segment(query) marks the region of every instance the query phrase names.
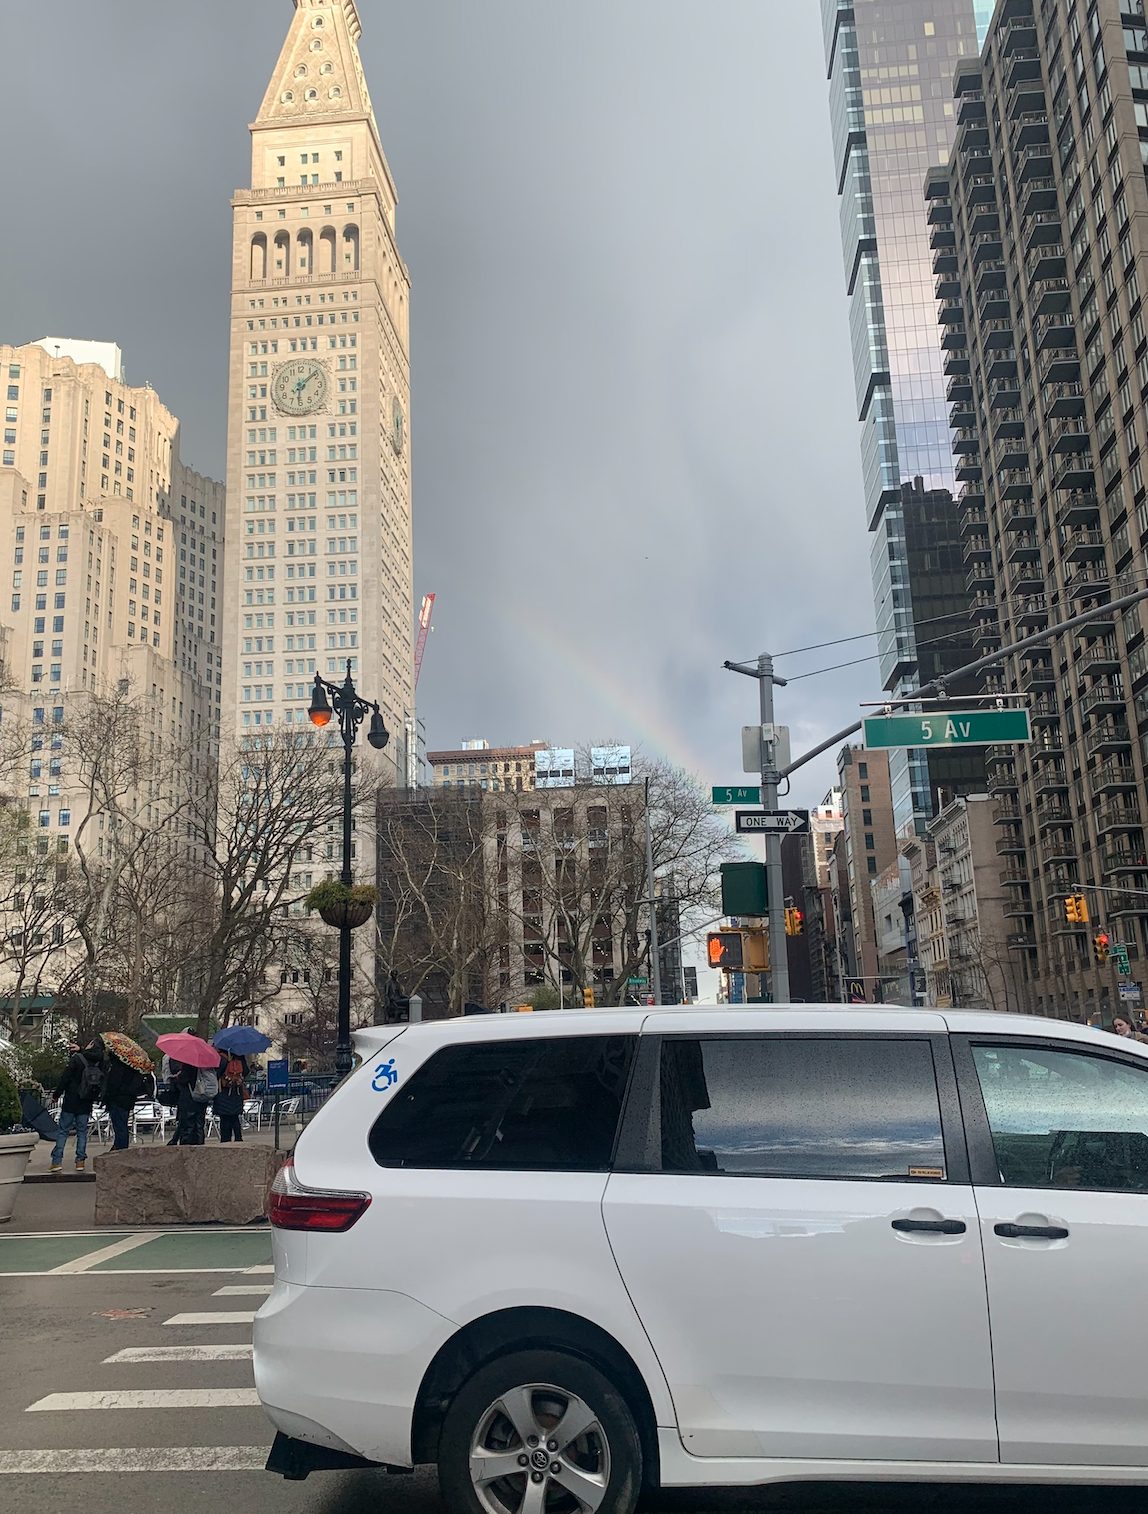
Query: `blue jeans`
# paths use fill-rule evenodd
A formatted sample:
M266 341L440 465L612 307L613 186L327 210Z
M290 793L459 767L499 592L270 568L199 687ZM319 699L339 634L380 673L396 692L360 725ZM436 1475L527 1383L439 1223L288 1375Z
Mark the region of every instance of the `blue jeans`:
M58 1117L58 1134L51 1158L51 1166L57 1166L62 1164L68 1134L74 1129L76 1138L76 1149L75 1154L77 1162L86 1159L87 1135L90 1111L85 1110L77 1114L61 1111Z
M108 1112L114 1135L113 1150L127 1149L130 1143L130 1111L114 1105L108 1105Z

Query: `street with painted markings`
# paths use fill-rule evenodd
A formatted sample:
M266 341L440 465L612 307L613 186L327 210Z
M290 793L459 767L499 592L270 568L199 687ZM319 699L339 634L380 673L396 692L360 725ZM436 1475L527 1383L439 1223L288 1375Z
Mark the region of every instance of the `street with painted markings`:
M81 1502L87 1514L168 1514L174 1506L230 1514L239 1502L249 1514L378 1514L444 1514L433 1469L398 1477L376 1470L313 1473L305 1482L288 1482L263 1470L273 1434L252 1386L251 1345L253 1316L272 1286L271 1237L263 1226L243 1229L51 1232L0 1236L0 1279L7 1369L0 1377L0 1504L27 1514L52 1514ZM941 1514L1140 1514L1142 1491L881 1486L877 1487L798 1487L729 1493L662 1493L647 1507L687 1514L702 1510L785 1510L800 1514L904 1514L917 1510Z

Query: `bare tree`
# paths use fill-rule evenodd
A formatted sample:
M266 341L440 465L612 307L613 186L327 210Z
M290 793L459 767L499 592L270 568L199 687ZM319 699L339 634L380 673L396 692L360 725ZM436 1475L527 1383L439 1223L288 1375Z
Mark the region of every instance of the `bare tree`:
M0 898L0 908L5 918L5 931L0 940L0 975L7 989L8 1006L5 1013L10 1039L15 1040L24 1010L53 981L73 938L67 907L68 853L50 852L47 838L43 838L43 850L32 836L26 811L14 811L13 867L5 873L10 883Z
M176 827L189 802L188 766L174 740L166 739L154 704L136 694L126 678L109 693L91 692L65 729L78 790L76 808L81 817L74 840L76 866L71 869L69 914L80 948L80 958L60 982L60 997L74 1000L81 1025L95 1024L95 1005L98 994L122 994L125 958L132 959L130 935L125 939L124 901L129 883L140 874L148 855L161 854L168 863L176 853L173 843Z
M338 933L305 927L296 932L294 939L286 942L280 965L280 983L284 990L291 989L292 1009L284 1015L287 1055L292 1062L305 1060L310 1071L333 1064L338 992Z
M294 874L301 863L326 862L333 873L339 866L342 848L335 835L342 813L341 762L311 734L251 737L221 751L214 771L202 779L189 807L188 832L201 863L203 886L188 955L188 970L195 983L198 1033L205 1034L212 1018L226 1025L236 1012L252 1009L281 991L278 964L286 960L300 925L288 913L301 894ZM361 773L355 806L365 814L374 799L374 778Z
M491 802L507 814L504 846L517 855L521 887L506 890L507 909L521 936L529 974L561 983L568 974L575 1003L593 986L598 1003L623 1003L629 979L649 967L648 904L650 885L647 875L645 832L648 805L654 880L671 876L683 933L703 912L714 913L720 894L720 865L741 850L694 777L664 760L645 761L639 753L633 764L633 782L619 786L584 783L560 790L508 793Z
M682 930L716 905L720 863L739 854L738 844L693 778L666 762L636 763L634 783L617 786L580 782L569 788L531 791L427 790L412 799L396 794L380 809L378 948L383 981L393 967L408 994L429 985L447 1013L460 1013L466 1000L477 995L490 1002L514 952L522 954L527 993L550 980L568 1002L582 1003L582 991L593 986L600 1003L622 1002L628 980L649 961L645 821L648 795L655 878L672 874Z
M376 944L382 983L395 971L406 995L419 993L441 1002L448 1013L459 1014L468 998L485 999L490 964L498 941L497 900L485 850L489 824L481 800L465 791L421 790L414 799L399 790L380 793L377 814L380 904L376 912ZM385 1005L378 1003L375 1015L381 1020Z

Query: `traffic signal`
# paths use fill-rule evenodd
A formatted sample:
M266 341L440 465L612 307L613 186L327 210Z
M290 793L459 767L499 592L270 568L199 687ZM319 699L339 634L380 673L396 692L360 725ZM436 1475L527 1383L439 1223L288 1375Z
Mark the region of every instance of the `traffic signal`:
M743 951L742 932L735 930L721 930L707 934L707 959L710 967L724 971L741 971L743 967Z
M1105 963L1109 955L1110 941L1109 935L1105 932L1100 932L1094 938L1094 956L1097 963Z
M743 963L745 970L752 972L768 971L770 967L769 938L767 929L756 929L742 931L742 945Z
M595 991L593 987L584 987L583 994L584 1007L595 1007Z
M1067 897L1065 901L1065 910L1067 923L1087 923L1089 917L1086 899L1083 894L1076 894Z
M785 920L785 932L787 936L800 936L803 932L803 916L802 911L794 907L787 907L784 912Z

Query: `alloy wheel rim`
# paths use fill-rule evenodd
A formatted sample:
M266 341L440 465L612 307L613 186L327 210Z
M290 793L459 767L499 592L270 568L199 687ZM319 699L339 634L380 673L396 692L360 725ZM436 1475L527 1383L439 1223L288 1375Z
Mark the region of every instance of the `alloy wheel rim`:
M573 1392L550 1384L523 1384L498 1396L479 1418L470 1443L469 1468L473 1489L486 1514L595 1514L604 1499L610 1478L610 1446L595 1411Z

